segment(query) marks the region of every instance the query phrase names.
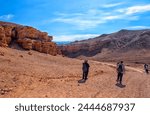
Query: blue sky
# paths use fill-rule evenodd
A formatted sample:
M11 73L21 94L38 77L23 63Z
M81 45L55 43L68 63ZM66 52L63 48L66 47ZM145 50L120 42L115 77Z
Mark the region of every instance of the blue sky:
M54 41L71 41L91 38L105 33L110 33L118 31L122 29L135 29L133 30L142 29L150 29L150 0L0 0L0 21L6 21L34 27L42 31L48 32L49 34L54 36Z

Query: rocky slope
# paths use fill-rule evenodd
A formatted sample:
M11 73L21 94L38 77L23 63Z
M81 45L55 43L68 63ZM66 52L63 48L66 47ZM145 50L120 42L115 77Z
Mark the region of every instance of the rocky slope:
M126 57L130 56L130 57L135 59L134 56L135 56L134 53L137 52L136 55L139 55L139 57L145 56L150 50L150 30L120 30L120 31L115 33L109 34L104 34L95 38L74 42L68 45L66 45L60 46L64 55L71 57L81 57L83 56L90 57L94 56L97 59L109 60L110 58L114 57L115 60L117 58L123 54L122 59L125 55ZM150 56L150 55L148 56L149 58Z
M1 22L0 20L0 46L5 47L12 47L16 48L20 47L26 50L35 50L40 52L47 53L53 55L61 54L60 53L60 51L57 46L53 41L52 43L52 36L48 36L48 33L44 32L42 32L32 27L19 25L17 24L5 22Z

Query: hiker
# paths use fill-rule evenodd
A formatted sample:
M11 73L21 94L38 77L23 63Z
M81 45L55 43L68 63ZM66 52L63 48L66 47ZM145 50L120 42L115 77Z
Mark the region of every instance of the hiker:
M123 75L125 71L125 68L122 60L121 62L117 64L117 71L118 75L117 76L117 80L116 80L118 84L119 81L120 85L122 85L122 81Z
M148 64L144 64L144 69L147 74L149 74L149 69Z
M86 80L88 79L89 66L90 67L87 60L85 60L82 67L83 73L83 78L81 79Z
M117 65L117 69L118 67L120 63L121 62L117 62L116 67Z

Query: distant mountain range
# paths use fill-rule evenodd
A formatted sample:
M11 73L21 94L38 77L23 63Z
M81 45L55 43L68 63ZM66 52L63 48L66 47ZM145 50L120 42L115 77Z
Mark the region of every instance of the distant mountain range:
M128 60L140 60L142 56L143 57L145 57L141 59L150 59L150 55L146 54L150 52L150 31L149 29L141 30L126 30L124 29L117 32L110 34L103 34L97 37L85 40L73 42L67 45L60 46L61 49L63 54L67 56L72 58L79 57L89 57L98 60L114 60L119 59L117 60L125 59L125 58ZM136 55L136 56L134 55L135 53ZM127 59L129 57L131 58Z
M70 41L53 41L58 45L65 45L71 43Z

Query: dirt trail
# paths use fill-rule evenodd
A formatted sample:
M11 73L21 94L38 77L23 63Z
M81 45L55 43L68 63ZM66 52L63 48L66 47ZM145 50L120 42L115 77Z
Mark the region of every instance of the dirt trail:
M144 73L144 71L142 69L133 67L126 66L125 69L128 70L132 70L137 72ZM104 62L100 62L101 64L108 65L108 66L116 68L116 65L109 63Z

